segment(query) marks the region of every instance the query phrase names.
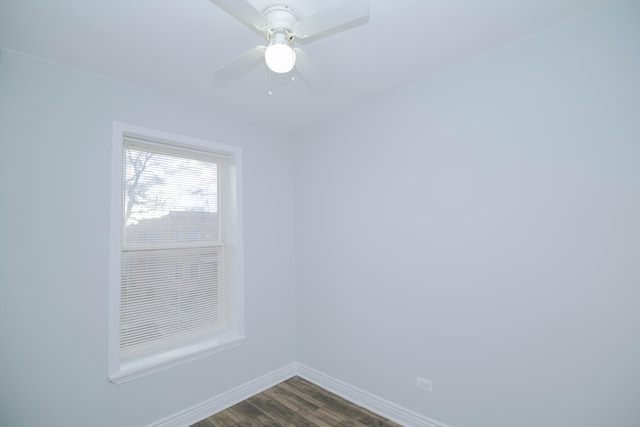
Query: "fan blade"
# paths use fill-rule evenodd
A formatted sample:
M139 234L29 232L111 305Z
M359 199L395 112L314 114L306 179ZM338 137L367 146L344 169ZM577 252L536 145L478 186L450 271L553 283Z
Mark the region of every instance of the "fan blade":
M305 82L314 93L319 94L325 93L331 87L328 81L318 68L311 58L303 51L297 48L293 50L296 52L296 61L295 68L298 74Z
M256 46L218 69L213 74L214 78L220 82L225 83L230 83L236 80L252 69L264 58L265 46Z
M294 31L297 37L302 38L313 36L344 25L369 15L369 0L342 0L314 14L300 20L294 27Z
M268 29L268 23L264 15L245 0L210 0L215 4L242 23L249 27L251 29L261 34Z

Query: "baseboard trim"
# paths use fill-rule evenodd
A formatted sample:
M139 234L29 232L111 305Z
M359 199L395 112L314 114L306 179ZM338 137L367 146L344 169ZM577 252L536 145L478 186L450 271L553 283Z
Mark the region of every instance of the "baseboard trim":
M451 427L446 424L422 415L393 403L300 363L293 363L255 379L212 398L150 424L145 427L187 427L197 422L234 405L297 375L349 401L399 424L408 427Z
M390 420L407 427L451 427L446 424L422 415L353 386L307 366L299 363L297 365L297 375L351 402L367 409Z
M146 426L147 427L187 427L214 414L230 407L286 380L289 379L297 374L297 364L294 363L274 371L205 401Z

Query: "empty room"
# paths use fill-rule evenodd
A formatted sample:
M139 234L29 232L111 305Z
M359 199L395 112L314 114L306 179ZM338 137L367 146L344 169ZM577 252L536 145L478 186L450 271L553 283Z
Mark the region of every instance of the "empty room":
M0 0L0 237L0 427L184 427L268 425L275 426L542 427L639 427L640 417L640 0L399 0L112 0Z

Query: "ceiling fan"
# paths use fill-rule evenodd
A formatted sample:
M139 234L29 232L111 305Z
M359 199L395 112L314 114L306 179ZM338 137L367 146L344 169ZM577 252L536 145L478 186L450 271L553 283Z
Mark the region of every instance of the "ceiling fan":
M325 35L346 29L347 24L355 24L369 16L369 0L340 0L324 9L305 17L298 17L291 8L283 4L274 4L261 12L246 0L210 0L215 4L242 23L265 37L269 45L256 46L224 65L213 73L214 78L221 83L229 84L250 70L264 58L267 66L272 72L283 74L295 69L297 74L305 81L314 92L321 93L327 90L329 85L307 54L302 50L293 46L295 39L303 39L308 37Z

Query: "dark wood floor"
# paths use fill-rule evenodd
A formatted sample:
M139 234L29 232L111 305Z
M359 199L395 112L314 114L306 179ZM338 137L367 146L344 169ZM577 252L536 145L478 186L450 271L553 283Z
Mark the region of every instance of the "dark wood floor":
M223 427L278 426L297 427L304 426L330 427L362 426L397 427L400 426L367 410L351 403L299 377L294 377L261 393L195 424L190 427Z

